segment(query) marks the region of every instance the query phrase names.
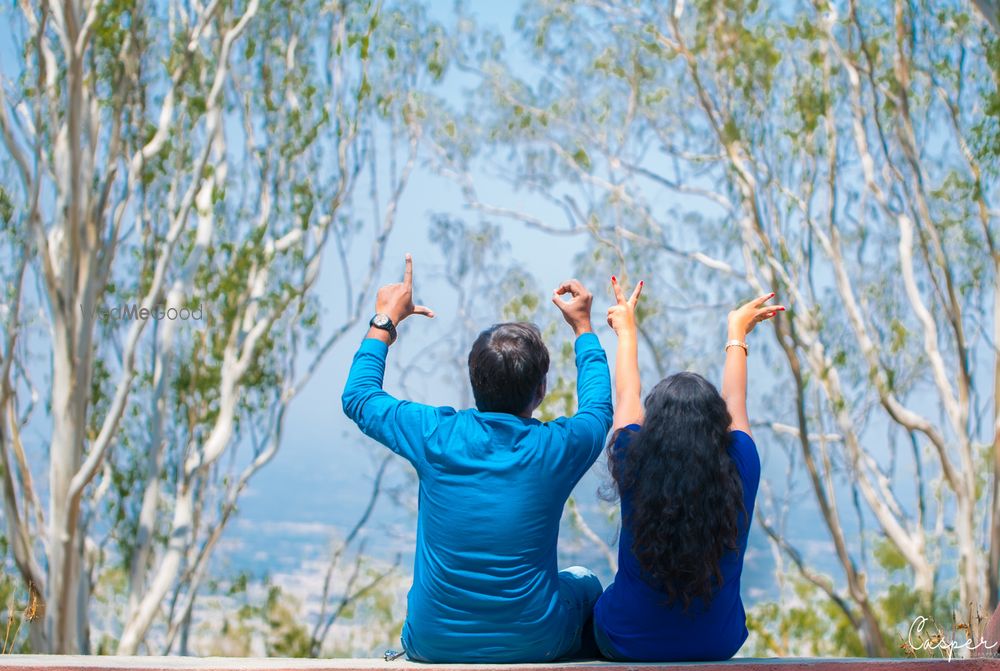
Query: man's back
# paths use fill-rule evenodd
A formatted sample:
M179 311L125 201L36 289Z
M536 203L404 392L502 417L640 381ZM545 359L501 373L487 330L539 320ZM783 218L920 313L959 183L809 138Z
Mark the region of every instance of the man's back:
M509 656L510 661L550 659L559 652L563 631L559 609L556 548L562 507L588 459L566 459L566 429L559 421L548 424L503 413L485 413L471 410L443 415L439 430L428 445L427 468L421 473L417 547L404 642L411 654L423 659L497 660L498 655Z

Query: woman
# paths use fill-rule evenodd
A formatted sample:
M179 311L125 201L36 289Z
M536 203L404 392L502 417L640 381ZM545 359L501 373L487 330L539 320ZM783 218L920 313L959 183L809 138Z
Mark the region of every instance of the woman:
M746 411L747 337L755 325L776 315L785 307L765 305L775 294L764 295L730 313L721 396L714 386L697 373L683 372L668 376L655 387L641 404L634 309L642 288L642 281L627 301L615 277L611 277L617 303L608 310L608 322L618 336L615 379L617 401L608 463L622 507L618 574L594 607L595 638L603 655L614 661L712 661L732 658L748 636L740 589L740 577L761 467Z

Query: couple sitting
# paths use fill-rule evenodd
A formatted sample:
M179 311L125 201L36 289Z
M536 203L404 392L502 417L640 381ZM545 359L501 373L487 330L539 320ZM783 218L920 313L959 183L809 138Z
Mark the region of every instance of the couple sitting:
M416 468L420 484L414 575L401 639L410 659L429 662L545 662L559 659L603 656L616 661L718 660L732 657L748 636L739 588L742 563L761 468L746 412L746 336L755 325L785 308L764 305L772 293L730 312L722 393L696 373L678 373L659 382L641 403L634 309L643 284L626 300L615 278L611 279L617 302L608 311L608 322L617 335L616 406L613 412L607 357L591 327L591 296L578 281L565 282L552 297L575 334L578 410L574 416L543 423L531 417L545 396L549 356L536 326L518 323L497 324L478 335L469 355L469 372L477 409L459 410L397 400L382 390L387 348L396 340L396 325L411 314L434 317L427 307L412 304L412 260L407 254L404 282L380 288L368 335L355 355L343 398L344 411L365 433L405 458ZM578 567L557 570L557 540L563 506L575 485L600 455L609 431L613 430L608 459L622 507L618 574L605 591L594 573Z

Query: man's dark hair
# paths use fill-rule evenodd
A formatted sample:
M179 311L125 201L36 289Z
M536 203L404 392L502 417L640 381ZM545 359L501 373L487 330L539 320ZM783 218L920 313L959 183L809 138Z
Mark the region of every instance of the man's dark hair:
M470 380L477 407L482 412L502 412L516 414L525 410L531 402L539 386L543 383L549 367L549 355L538 328L531 323L502 323L494 325L480 333L473 345L468 358Z

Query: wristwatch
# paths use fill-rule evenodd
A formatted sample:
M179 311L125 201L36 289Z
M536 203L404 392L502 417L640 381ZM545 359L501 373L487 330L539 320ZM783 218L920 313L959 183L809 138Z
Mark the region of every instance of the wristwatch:
M396 340L397 336L396 328L389 316L383 313L377 313L370 319L369 326L386 331L389 335L390 341L390 345Z

